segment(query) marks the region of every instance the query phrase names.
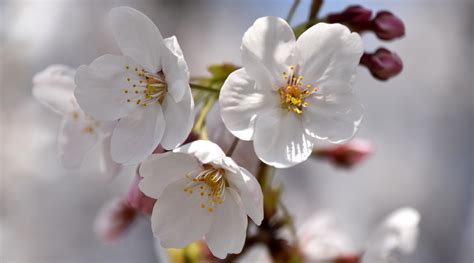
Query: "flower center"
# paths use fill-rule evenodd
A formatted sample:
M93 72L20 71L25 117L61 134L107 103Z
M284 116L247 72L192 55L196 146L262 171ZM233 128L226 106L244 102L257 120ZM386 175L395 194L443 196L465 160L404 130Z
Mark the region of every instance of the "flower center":
M132 72L131 76L127 77L127 82L130 82L130 87L123 90L124 93L128 95L127 102L130 103L135 103L142 106L147 106L155 102L162 103L168 91L167 86L164 75L161 71L155 74L149 73L143 68L137 68L131 69L128 65L125 66L126 70Z
M303 113L303 109L308 106L308 102L305 101L306 97L315 92L319 89L316 87L313 88L309 83L303 89L303 82L302 84L303 77L298 74L299 69L298 65L296 66L290 66L289 72L283 72L283 77L286 82L286 86L278 88L280 99L281 107L286 110L295 112L297 115L301 115Z
M204 209L207 208L208 212L213 212L216 206L220 204L224 201L224 197L226 185L225 177L225 170L218 168L213 167L210 165L206 164L203 171L199 172L193 179L189 173L186 177L191 182L182 190L186 193L193 194L199 192L198 197L202 199L200 207Z

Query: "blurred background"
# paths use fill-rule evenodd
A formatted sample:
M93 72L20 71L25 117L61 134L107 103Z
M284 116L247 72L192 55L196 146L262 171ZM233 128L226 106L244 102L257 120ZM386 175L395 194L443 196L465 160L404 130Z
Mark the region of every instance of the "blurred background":
M128 5L145 13L157 24L164 36L177 35L193 75L205 75L208 64L226 62L240 63L239 49L243 33L258 17L270 15L285 17L293 0L230 1L216 0L195 1L189 0L160 1L156 0L121 1L117 0L0 0L0 139L0 195L0 262L155 262L153 239L148 220L144 217L138 220L125 238L114 244L104 244L95 237L92 226L97 212L106 200L126 193L131 177L126 173L111 181L99 173L97 161L98 151L88 156L80 169L72 171L62 169L56 158L56 133L61 119L34 100L31 94L31 77L51 64L65 64L74 67L85 64L105 53L120 53L104 21L108 11L115 6ZM422 216L420 241L416 253L405 258L405 262L434 263L474 263L474 115L473 69L474 65L474 0L437 1L433 0L326 0L321 14L342 10L349 4L359 4L374 10L389 9L403 19L406 27L406 37L399 41L381 43L371 33L363 36L367 51L373 51L382 45L396 51L404 61L404 70L401 75L384 83L374 80L365 68L359 68L356 89L367 111L358 137L372 140L376 153L360 166L352 170L339 169L326 162L311 160L293 168L278 171L278 180L285 184L284 200L299 222L303 222L315 211L331 211L338 217L354 241L361 246L374 227L390 212L402 206L411 206L419 210ZM292 25L305 21L311 1L302 1Z

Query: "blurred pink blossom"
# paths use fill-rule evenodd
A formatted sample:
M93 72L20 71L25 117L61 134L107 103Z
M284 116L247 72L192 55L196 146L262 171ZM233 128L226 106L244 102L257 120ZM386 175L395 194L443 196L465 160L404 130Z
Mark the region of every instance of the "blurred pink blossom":
M333 147L319 149L315 151L315 155L321 158L328 160L338 167L351 168L365 160L368 156L372 154L374 150L372 144L368 141L360 139L354 139L346 144L340 145Z
M129 205L127 201L122 198L114 198L108 202L103 206L96 219L94 225L94 229L97 236L102 240L107 242L111 242L116 240L122 236L133 222L136 216L136 211Z

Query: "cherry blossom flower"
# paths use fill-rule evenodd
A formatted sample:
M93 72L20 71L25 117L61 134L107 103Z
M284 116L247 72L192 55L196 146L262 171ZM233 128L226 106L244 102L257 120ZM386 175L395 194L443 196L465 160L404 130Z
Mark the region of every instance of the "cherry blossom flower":
M254 176L244 168L240 167L215 144L209 141L198 140L166 153L152 155L141 164L139 172L143 178L139 185L141 191L147 195L157 200L154 206L151 219L153 232L161 241L161 245L166 248L181 248L192 242L204 237L212 253L219 258L225 258L228 253L238 253L242 250L245 240L247 224L247 215L258 225L263 219L263 196L260 186Z
M280 168L293 166L306 160L312 151L315 140L325 140L335 143L346 142L355 134L362 119L362 107L357 101L352 91L355 71L363 51L362 41L358 33L351 33L347 27L339 24L318 23L306 31L296 40L292 29L283 19L275 17L264 17L257 20L244 34L241 48L243 68L232 73L223 85L219 99L223 121L230 132L242 140L253 141L256 154L265 163Z
M111 159L110 152L110 135L115 123L113 122L101 122L94 119L90 116L82 111L75 100L73 92L75 88L74 80L75 70L65 65L52 65L35 75L33 79L33 95L38 101L63 117L59 131L58 140L58 153L61 164L66 168L76 168L81 164L84 157L96 144L101 143L103 153L101 156L101 167L103 172L112 176L118 174L122 166Z
M88 66L83 65L78 69L75 80L77 85L75 92L78 102L82 109L98 120L109 121L118 120L111 139L111 152L113 160L125 164L135 164L149 156L160 143L166 149L173 149L182 143L188 135L192 127L194 118L193 112L194 104L189 84L189 72L180 47L175 36L164 39L159 30L148 17L136 10L128 7L120 7L110 10L109 18L113 33L123 56L106 54L96 59Z

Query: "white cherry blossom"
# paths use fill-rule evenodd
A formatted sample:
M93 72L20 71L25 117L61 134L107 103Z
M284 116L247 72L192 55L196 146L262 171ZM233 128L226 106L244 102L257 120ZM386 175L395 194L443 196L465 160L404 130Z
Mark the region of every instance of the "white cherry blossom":
M243 68L232 73L223 85L219 99L223 120L229 131L242 140L252 140L258 157L264 162L278 168L290 167L307 159L312 151L315 140L325 140L335 143L347 141L354 135L362 118L362 108L353 94L352 85L356 69L363 51L362 41L358 33L351 33L347 27L339 24L318 23L307 30L296 40L293 31L285 20L275 17L264 17L256 20L243 36L241 51Z
M110 10L109 19L114 36L123 55L114 55L106 54L96 59L88 66L80 66L75 79L77 86L75 94L79 104L83 110L98 120L107 121L119 120L111 139L111 153L114 161L125 164L135 164L148 157L160 143L166 149L173 149L184 141L192 128L194 117L193 112L194 104L189 84L189 72L180 47L175 37L163 39L159 30L148 17L136 10L128 7L120 7Z
M139 172L143 179L139 185L141 191L150 197L157 199L151 216L153 233L160 239L162 247L169 248L181 248L194 241L204 238L215 257L224 258L230 253L240 253L245 241L247 225L247 214L258 226L263 219L263 196L260 186L254 176L244 168L240 167L215 144L209 141L198 140L166 153L152 155L141 164Z
M101 167L103 172L111 176L118 174L122 166L112 161L110 155L110 135L115 122L101 122L94 119L82 111L75 100L73 92L75 87L74 80L75 70L65 65L51 65L44 70L36 74L33 79L33 95L38 101L57 113L63 116L58 135L58 153L61 164L66 168L76 168L81 164L84 157L94 146L100 143L102 147L103 152L101 156Z

